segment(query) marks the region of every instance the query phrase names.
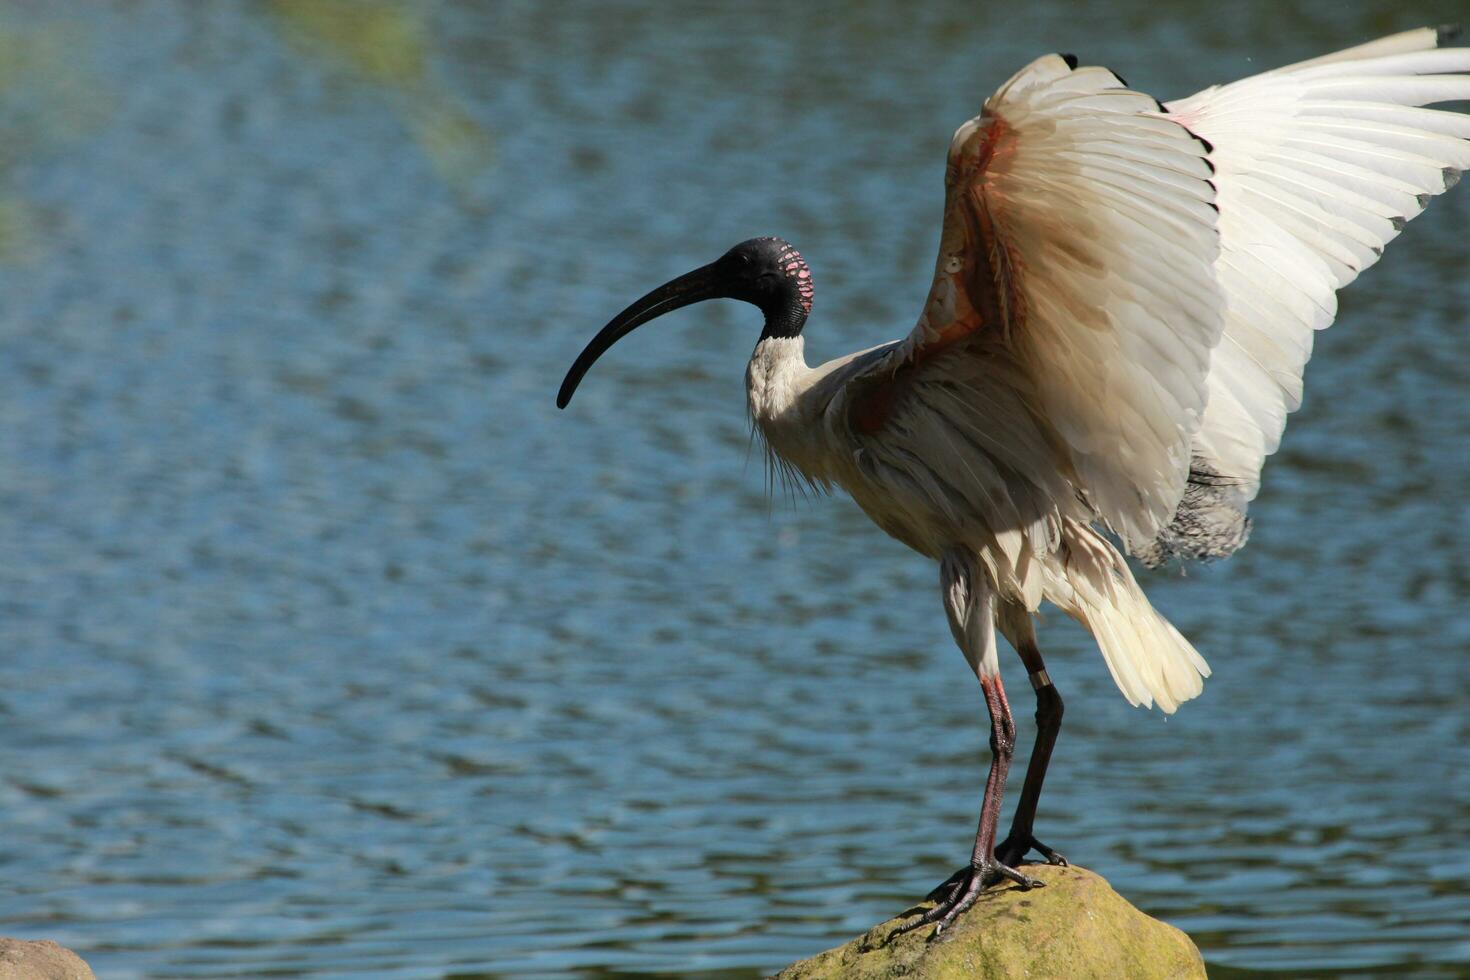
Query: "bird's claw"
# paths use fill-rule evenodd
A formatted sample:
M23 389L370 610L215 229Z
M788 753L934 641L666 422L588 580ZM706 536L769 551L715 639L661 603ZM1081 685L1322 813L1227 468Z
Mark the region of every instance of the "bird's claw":
M1028 876L997 860L993 859L978 866L972 865L960 869L929 893L926 899L936 901L936 905L911 922L899 926L891 935L896 936L937 922L937 926L929 941L937 940L957 918L972 906L985 889L999 880L1011 880L1024 889L1044 887L1045 882Z
M995 848L996 858L1003 865L1018 865L1024 862L1024 858L1032 849L1040 854L1048 864L1063 867L1070 866L1064 856L1041 842L1032 835L1019 838L1015 835L1010 836Z

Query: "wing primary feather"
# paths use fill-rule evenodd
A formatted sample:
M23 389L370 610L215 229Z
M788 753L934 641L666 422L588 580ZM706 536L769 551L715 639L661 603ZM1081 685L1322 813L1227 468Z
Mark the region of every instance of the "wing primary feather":
M1455 24L1406 31L1224 85L1214 86L1164 107L1209 144L1220 216L1220 251L1214 265L1224 296L1224 338L1210 360L1207 407L1191 447L1201 466L1232 479L1229 488L1193 481L1167 533L1155 541L1149 556L1195 551L1201 519L1221 531L1209 553L1228 554L1243 542L1245 508L1258 492L1263 461L1278 448L1288 413L1300 406L1303 368L1312 351L1313 331L1330 326L1337 313L1336 292L1378 259L1387 244L1470 164L1470 116L1425 105L1470 99L1470 48L1446 47L1460 32Z

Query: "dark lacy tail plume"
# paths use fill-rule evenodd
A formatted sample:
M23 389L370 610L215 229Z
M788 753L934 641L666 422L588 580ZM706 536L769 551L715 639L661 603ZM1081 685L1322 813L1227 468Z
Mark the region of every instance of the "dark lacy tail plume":
M1175 560L1185 561L1225 558L1244 545L1249 535L1251 521L1246 516L1248 502L1243 481L1220 474L1204 457L1196 456L1192 461L1186 489L1171 522L1151 544L1136 554L1150 568Z

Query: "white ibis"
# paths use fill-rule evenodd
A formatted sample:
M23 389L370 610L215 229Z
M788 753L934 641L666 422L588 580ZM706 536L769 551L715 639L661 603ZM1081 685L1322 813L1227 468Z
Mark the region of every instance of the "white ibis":
M1015 868L1032 849L1054 864L1065 861L1032 834L1036 806L1064 708L1037 646L1032 616L1046 600L1092 632L1116 684L1130 703L1171 711L1200 693L1209 668L1187 639L1151 608L1123 555L1148 561L1225 557L1243 545L1264 459L1277 449L1287 414L1297 408L1314 333L1335 319L1336 292L1377 260L1387 242L1470 167L1470 116L1421 107L1470 97L1470 48L1442 47L1456 31L1424 27L1161 104L1112 73L1061 54L1040 57L1009 80L956 132L948 154L945 213L935 277L917 324L904 339L808 368L802 334L813 300L812 274L796 249L778 238L753 239L636 300L599 332L573 364L557 396L563 408L594 361L633 328L688 304L719 297L758 306L765 324L747 369L748 412L779 469L820 489L844 488L883 531L939 563L942 602L955 640L978 678L991 719L991 763L970 863L930 893L938 904L906 927L938 922L937 936L993 881L1041 884ZM1015 730L997 666L997 628L1021 656L1036 694L1038 734L1009 836L995 844Z

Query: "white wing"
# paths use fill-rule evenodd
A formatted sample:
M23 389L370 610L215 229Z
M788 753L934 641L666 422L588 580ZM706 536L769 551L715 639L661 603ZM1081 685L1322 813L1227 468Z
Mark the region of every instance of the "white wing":
M1171 520L1186 483L1193 437L1201 424L1210 356L1222 333L1221 300L1211 269L1217 254L1216 214L1205 146L1148 96L1130 90L1111 72L1052 55L1033 61L986 101L981 115L959 128L950 147L945 220L934 283L917 327L891 357L887 382L852 399L853 428L876 437L908 396L910 414L942 401L928 388L946 386L948 422L955 429L989 430L991 439L1035 442L1001 417L986 418L988 405L1023 406L1051 443L1046 473L1021 471L1017 475L1037 487L1052 487L1062 473L1071 491L1134 547L1148 543ZM957 480L957 490L982 497L986 488ZM900 426L908 430L928 423L912 414Z
M1224 340L1214 353L1208 380L1208 405L1194 443L1199 483L1158 545L1144 551L1146 560L1228 554L1244 540L1244 507L1258 492L1264 458L1277 450L1287 414L1300 406L1303 368L1311 353L1314 331L1330 326L1336 314L1336 292L1377 260L1387 242L1470 167L1470 116L1418 107L1469 96L1470 48L1436 48L1446 33L1427 27L1204 91L1167 105L1170 115L1210 143L1218 193L1220 249L1215 269L1224 297Z

